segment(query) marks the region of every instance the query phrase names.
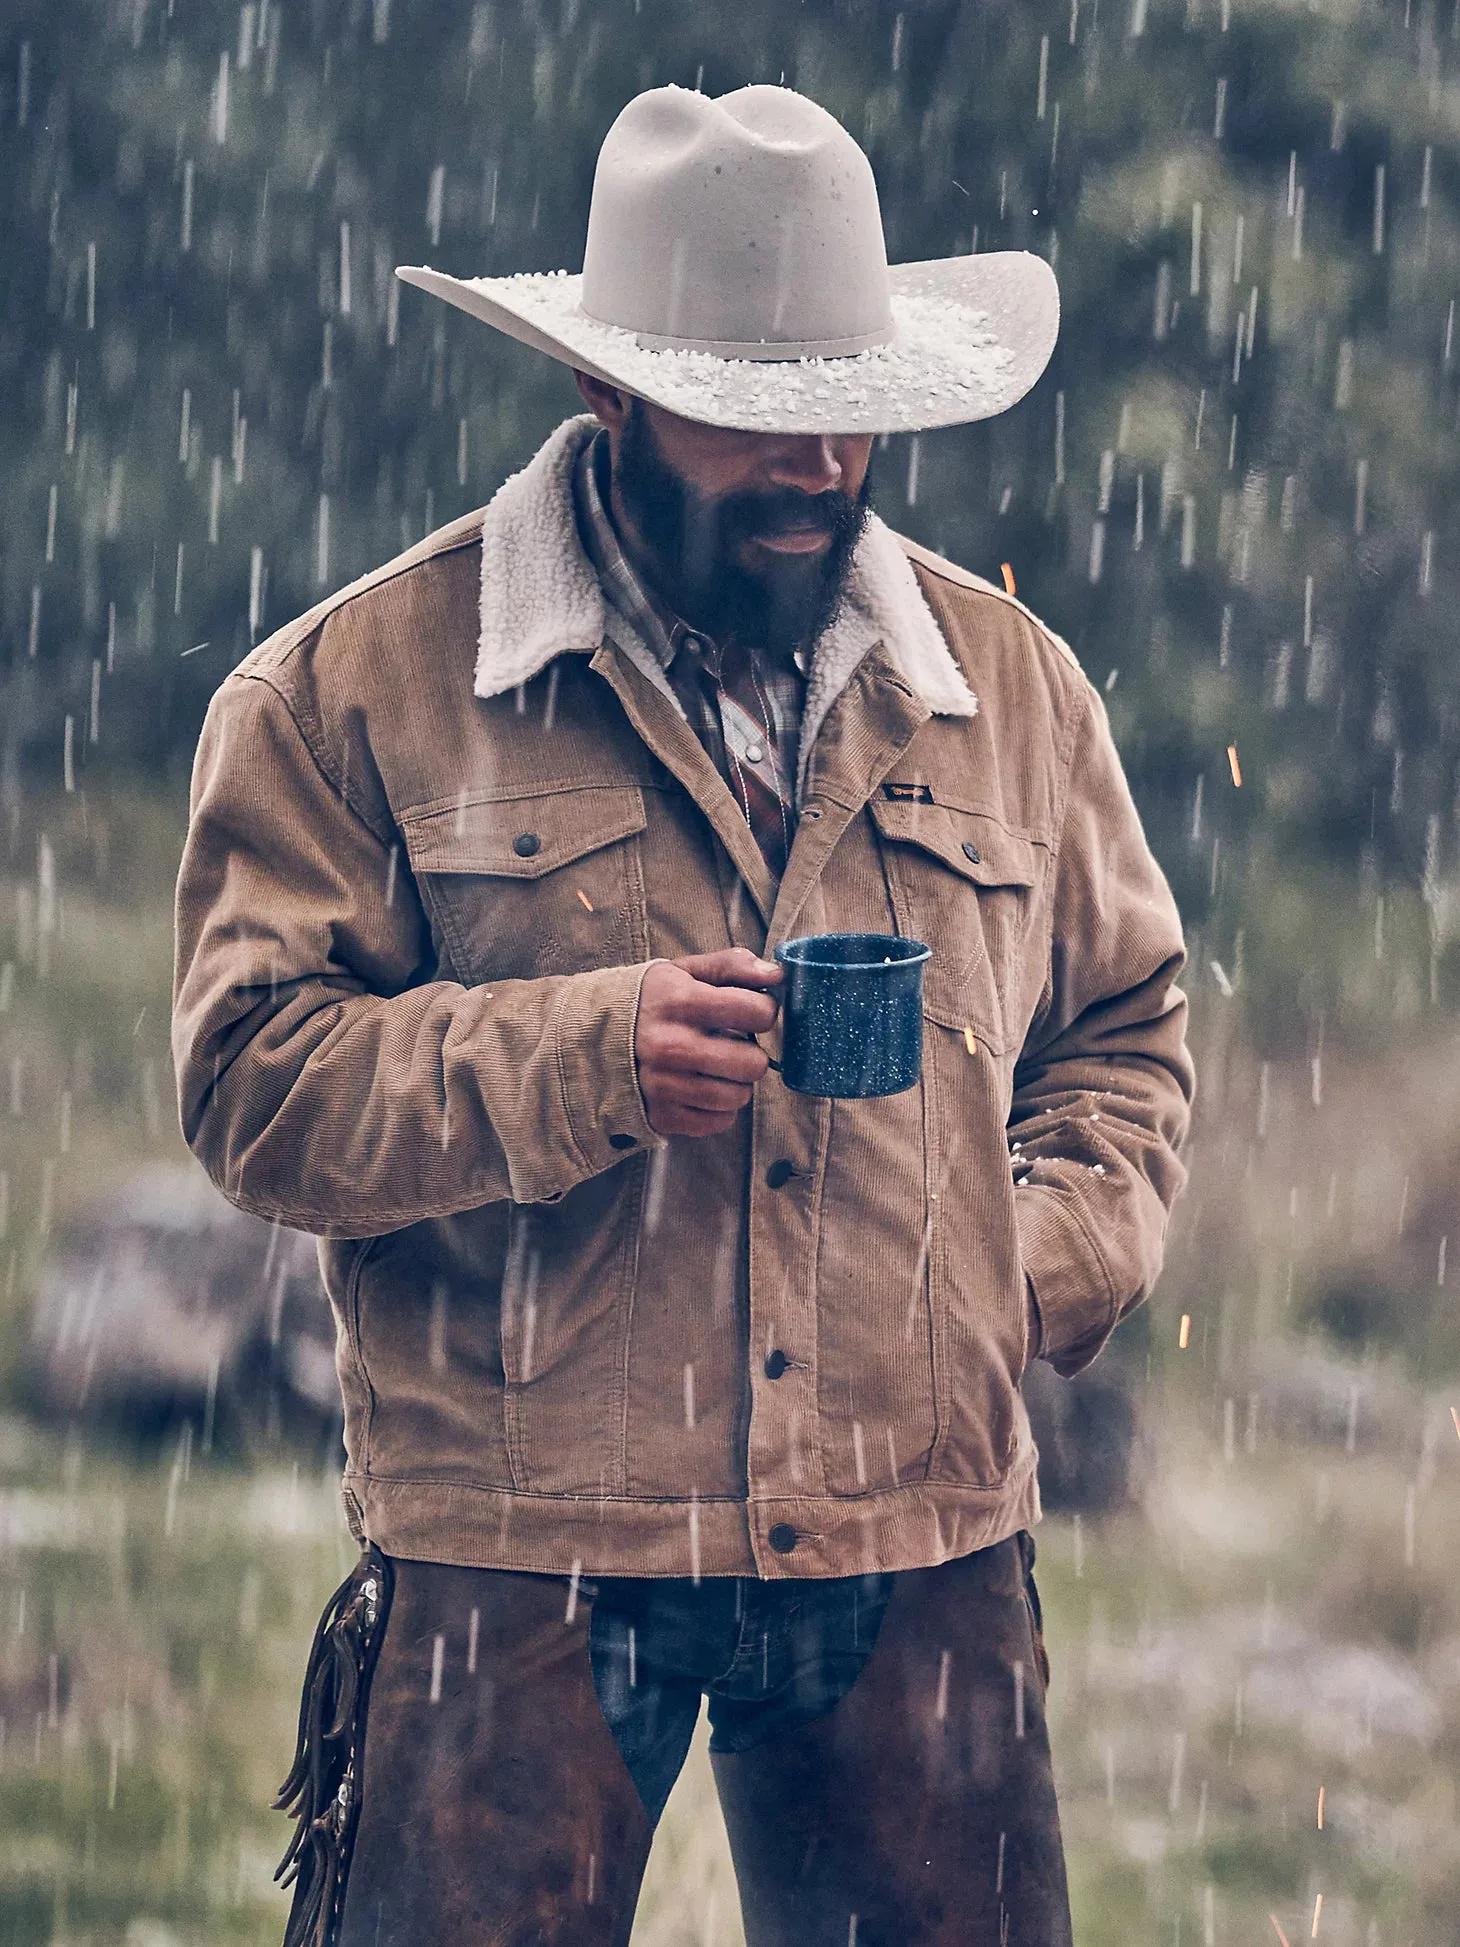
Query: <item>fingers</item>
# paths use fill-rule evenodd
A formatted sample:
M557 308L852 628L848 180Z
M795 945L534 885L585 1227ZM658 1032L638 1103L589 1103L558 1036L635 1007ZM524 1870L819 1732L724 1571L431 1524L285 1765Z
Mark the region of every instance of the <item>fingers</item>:
M661 1135L711 1136L728 1130L752 1098L752 1088L700 1074L678 1073L660 1068L641 1068L640 1083L651 1128Z
M707 1136L725 1132L751 1100L753 1088L769 1068L768 1058L750 1036L773 1027L778 1010L776 999L746 981L768 985L781 980L781 969L742 949L651 963L641 986L635 1044L640 1086L651 1126L661 1135Z
M714 984L676 963L664 963L664 973L654 988L651 1005L664 1018L679 1021L708 1033L756 1034L772 1027L779 1009L775 996L733 983ZM763 965L747 954L743 957L748 966ZM729 956L703 956L703 960L721 960Z
M701 1074L665 1074L661 1071L659 1079L659 1093L662 1100L678 1108L686 1108L712 1115L732 1117L748 1104L752 1097L752 1087Z
M676 994L670 1001L666 1017L704 1035L752 1035L765 1032L774 1026L779 1009L776 999L771 995L735 987L713 987L695 980L683 994Z
M640 1034L639 1062L658 1071L680 1075L700 1075L749 1088L766 1073L768 1058L755 1042L700 1032L684 1024L669 1022L645 1028Z

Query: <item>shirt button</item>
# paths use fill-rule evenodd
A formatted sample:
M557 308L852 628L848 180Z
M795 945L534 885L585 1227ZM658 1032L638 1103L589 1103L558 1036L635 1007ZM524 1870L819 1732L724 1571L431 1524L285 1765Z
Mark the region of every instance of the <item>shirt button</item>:
M780 1554L787 1555L794 1551L799 1538L796 1530L790 1523L778 1523L769 1530L768 1540L773 1550Z
M966 857L974 864L981 864L981 853L978 847L970 842L965 842L961 848Z
M534 832L524 832L517 835L513 842L514 851L519 857L528 858L537 854L541 848L541 838Z
M608 1140L610 1147L616 1150L626 1150L636 1147L638 1140L628 1133L614 1133L609 1135Z
M753 764L761 763L765 755L764 747L757 742L746 746L745 756L747 761Z
M778 1380L787 1369L790 1362L783 1351L775 1349L767 1357L764 1364L765 1375L772 1380Z
M794 1166L788 1159L781 1158L774 1161L765 1171L765 1180L768 1186L774 1190L782 1188L796 1173Z

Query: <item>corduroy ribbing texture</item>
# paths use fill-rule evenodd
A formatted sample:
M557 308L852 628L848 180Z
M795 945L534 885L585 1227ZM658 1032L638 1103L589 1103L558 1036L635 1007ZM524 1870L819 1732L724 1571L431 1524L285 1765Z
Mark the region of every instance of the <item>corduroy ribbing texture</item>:
M476 695L481 516L437 537L265 643L222 684L200 742L179 901L174 1041L184 1132L217 1183L239 1205L317 1234L338 1329L351 1521L389 1554L476 1566L609 1574L821 1576L922 1566L998 1541L1038 1518L1034 1453L1018 1382L1031 1355L1076 1371L1156 1281L1192 1103L1180 917L1130 796L1101 699L1065 648L1003 594L911 546L923 629L931 612L978 712L938 715L890 639L867 651L818 725L790 859L776 885L727 786L669 698L611 646L569 645L521 688ZM664 1142L648 1124L633 1057L639 987L650 959L844 930L905 933L928 941L923 1080L901 1097L835 1103L791 1094L772 1073L726 1136Z

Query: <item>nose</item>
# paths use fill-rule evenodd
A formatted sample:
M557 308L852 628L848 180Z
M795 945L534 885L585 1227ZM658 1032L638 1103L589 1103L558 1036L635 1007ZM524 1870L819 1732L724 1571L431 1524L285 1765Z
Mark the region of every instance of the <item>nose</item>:
M805 435L790 438L777 453L771 466L771 479L775 485L796 488L811 495L839 489L844 485L845 470L833 439L826 436Z

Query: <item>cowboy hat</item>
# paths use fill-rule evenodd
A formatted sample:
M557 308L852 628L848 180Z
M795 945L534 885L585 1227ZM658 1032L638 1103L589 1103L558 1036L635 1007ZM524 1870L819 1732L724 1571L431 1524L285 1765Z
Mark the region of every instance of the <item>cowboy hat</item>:
M582 274L555 272L463 280L425 267L401 267L396 274L559 360L699 423L764 432L904 432L980 420L1005 411L1029 390L1049 360L1058 330L1059 294L1050 266L1029 252L997 252L888 266L875 181L867 157L843 126L818 104L788 88L754 84L714 99L672 85L648 90L627 103L604 139L595 172Z

